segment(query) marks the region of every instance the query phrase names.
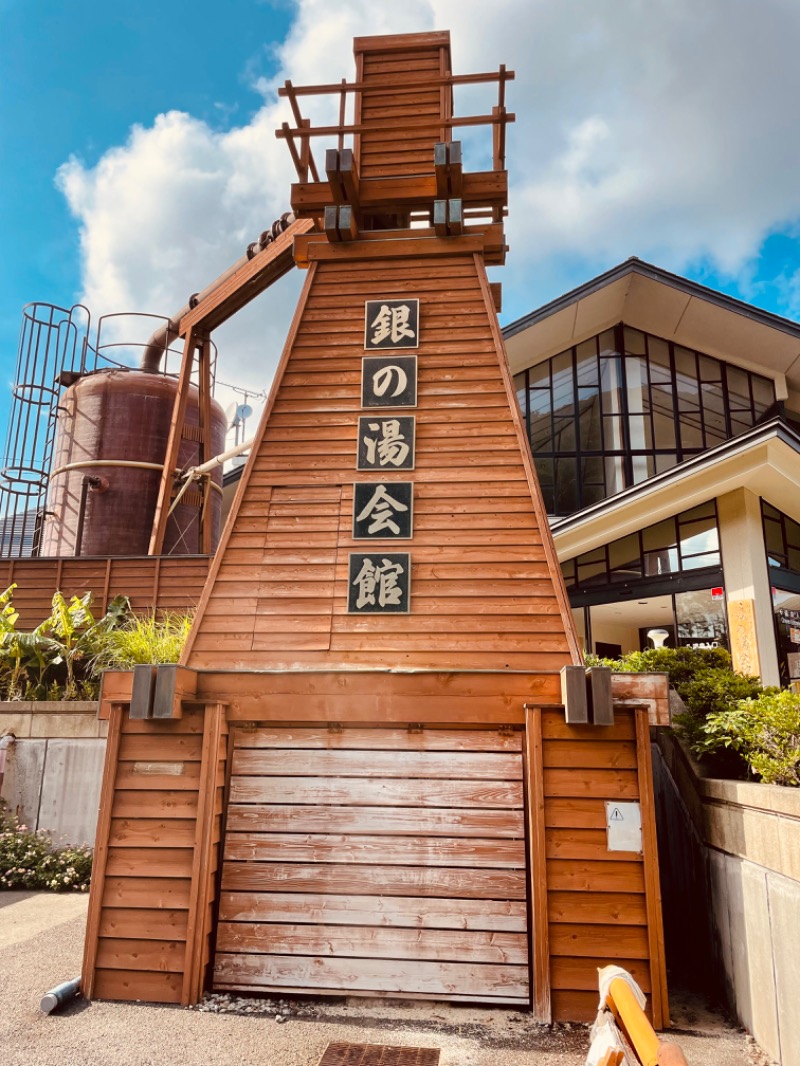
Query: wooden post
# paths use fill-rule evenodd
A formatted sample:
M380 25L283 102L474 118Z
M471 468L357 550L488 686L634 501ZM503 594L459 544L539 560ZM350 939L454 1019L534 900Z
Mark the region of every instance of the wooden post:
M105 874L108 855L108 847L123 716L126 709L124 705L117 703L111 705L109 724L99 805L99 813L96 833L87 923L81 979L82 985L81 991L85 998L91 1000L93 993L100 923L105 887Z
M148 554L153 555L160 555L162 551L168 519L169 508L172 497L172 487L179 456L195 354L198 341L195 331L191 329L186 333L182 361L174 403L165 457Z
M526 707L526 753L528 840L531 926L530 930L531 954L532 1011L536 1022L546 1024L552 1022L547 884L547 865L545 835L545 814L541 709Z
M666 977L661 896L656 831L649 716L646 709L635 709L637 760L641 812L643 852L651 983L652 1010L655 1028L660 1029L670 1025Z
M219 782L220 747L225 723L225 704L214 703L205 708L198 805L195 832L195 838L181 1001L184 1006L196 1003L201 997L204 983L206 958L205 943L210 931L209 907L213 900L216 799Z

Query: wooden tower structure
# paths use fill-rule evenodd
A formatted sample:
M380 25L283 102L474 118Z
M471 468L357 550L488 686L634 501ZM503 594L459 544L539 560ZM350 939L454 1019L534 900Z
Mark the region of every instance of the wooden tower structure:
M284 87L296 122L281 129L298 171L291 207L314 228L294 237L294 261L308 272L276 379L179 668L140 668L135 678L109 677L103 692L111 726L83 978L88 996L192 1003L209 984L223 989L432 998L529 1006L541 1021L594 1017L597 965L623 961L651 997L657 1025L666 1018L647 710L655 682L629 681L628 701L579 724L565 721L560 670L580 666L580 655L498 328L499 290L488 282L485 267L504 261L506 85L512 73L453 76L447 32L355 39L356 80L308 88ZM608 850L606 803L639 803L643 829L639 850ZM493 168L480 174L464 171L456 127L483 126L491 129ZM491 114L456 118L453 87L477 81L500 84ZM300 111L304 95L340 94L340 123L315 129ZM312 152L316 136L334 138L322 164Z

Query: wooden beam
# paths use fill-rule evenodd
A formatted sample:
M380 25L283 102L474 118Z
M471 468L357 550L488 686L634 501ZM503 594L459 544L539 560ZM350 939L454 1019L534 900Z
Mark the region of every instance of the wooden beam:
M358 186L358 203L362 209L370 211L397 206L422 209L429 208L435 198L446 198L450 190L440 192L435 173L401 177L371 178L361 179ZM505 207L508 199L508 176L506 171L483 171L463 174L460 197L466 207ZM298 182L291 186L291 205L297 215L319 216L332 199L329 181L319 182Z
M102 914L109 839L122 724L124 711L122 706L118 704L112 706L109 722L99 806L98 823L96 833L86 932L81 976L82 984L81 992L88 1001L93 996L100 923Z
M405 133L413 129L427 130L432 124L431 118L421 117L416 119L406 118L397 121L389 120L344 125L312 127L304 119L304 125L298 129L292 129L286 122L276 132L276 137L292 142L295 137L305 141L311 137L371 133ZM515 121L516 117L514 113L501 112L500 108L493 108L492 115L480 115L435 119L435 124L447 129L488 125L504 127L506 123ZM296 162L296 169L301 169Z
M656 1029L663 1029L670 1025L664 942L662 908L656 828L656 821L650 738L650 724L647 709L635 710L638 778L641 814L644 869L653 1021Z
M344 82L305 86L294 86L287 82L291 87L291 92L296 96L322 95L331 93L372 91L413 92L422 87L449 86L486 83L515 80L515 71L494 71L490 72L461 75L447 74L421 78L406 77L401 81L377 83L373 80L368 81L358 80L351 82ZM290 91L285 87L278 87L278 95L288 97Z
M187 408L196 348L204 341L200 330L193 327L186 332L181 366L170 425L166 452L155 512L148 554L153 555L162 554L169 513L169 508L173 493L173 485L179 457Z
M485 243L483 236L471 235L454 238L420 237L366 239L366 235L361 231L358 241L346 244L333 245L320 236L314 235L296 238L295 257L298 266L304 267L313 262L341 259L361 259L365 260L405 258L423 256L449 256L455 254L465 254L484 253ZM418 231L407 231L414 234Z
M214 873L214 827L220 746L225 718L225 705L215 704L206 708L204 715L197 816L196 821L181 999L182 1005L187 1006L198 1002L202 994L204 975L204 942L209 931L209 907L212 902L210 895Z
M531 928L529 933L531 949L532 973L532 1009L534 1020L540 1024L550 1024L552 1020L548 907L547 865L545 829L545 805L541 708L526 708L526 794L528 841Z
M199 360L198 374L199 382L199 425L201 430L197 461L198 465L208 462L212 457L212 379L211 372L212 350L210 336L205 332L198 352ZM212 483L208 476L200 483L202 490L202 500L198 517L200 525L199 538L201 553L209 555L213 552L213 537L211 503Z
M295 220L288 228L185 315L179 326L180 335L185 335L190 329L197 328L211 332L294 267L293 244L295 236L308 233L315 227L311 217ZM315 183L314 188L320 184L327 189L327 183Z

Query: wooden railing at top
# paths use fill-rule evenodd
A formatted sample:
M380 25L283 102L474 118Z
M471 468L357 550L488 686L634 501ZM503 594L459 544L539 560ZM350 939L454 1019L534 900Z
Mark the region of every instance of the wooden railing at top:
M134 610L184 611L196 607L207 577L211 556L140 556L135 557L50 557L18 559L0 559L0 590L16 583L12 602L20 616L17 624L20 629L30 629L37 625L50 613L52 596L59 589L66 597L92 590L95 614L101 614L110 600L117 595L128 595Z
M506 124L515 121L515 114L505 111L505 84L515 78L515 73L501 64L498 71L463 75L445 74L421 78L407 78L393 82L354 81L299 87L288 80L277 92L289 100L296 127L284 121L275 136L286 140L299 180L307 183L310 174L313 181L320 181L319 171L313 157L310 142L311 137L337 136L340 151L344 146L345 135L350 134L402 131L431 126L430 118L389 120L367 123L345 124L346 94L378 89L399 95L423 88L498 82L498 103L489 115L437 118L434 124L447 129L473 126L490 125L497 131L493 139L493 169L498 172L505 169ZM327 95L334 93L341 94L338 126L313 127L302 115L298 100L299 96ZM294 138L300 141L299 152Z

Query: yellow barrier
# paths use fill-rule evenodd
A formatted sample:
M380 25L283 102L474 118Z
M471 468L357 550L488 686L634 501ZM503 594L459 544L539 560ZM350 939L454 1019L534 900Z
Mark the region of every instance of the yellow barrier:
M595 1039L586 1066L688 1066L685 1056L677 1045L661 1040L649 1021L639 1000L641 994L629 974L615 966L600 971L601 996L605 992L593 1031ZM611 1023L610 1010L615 1024Z

